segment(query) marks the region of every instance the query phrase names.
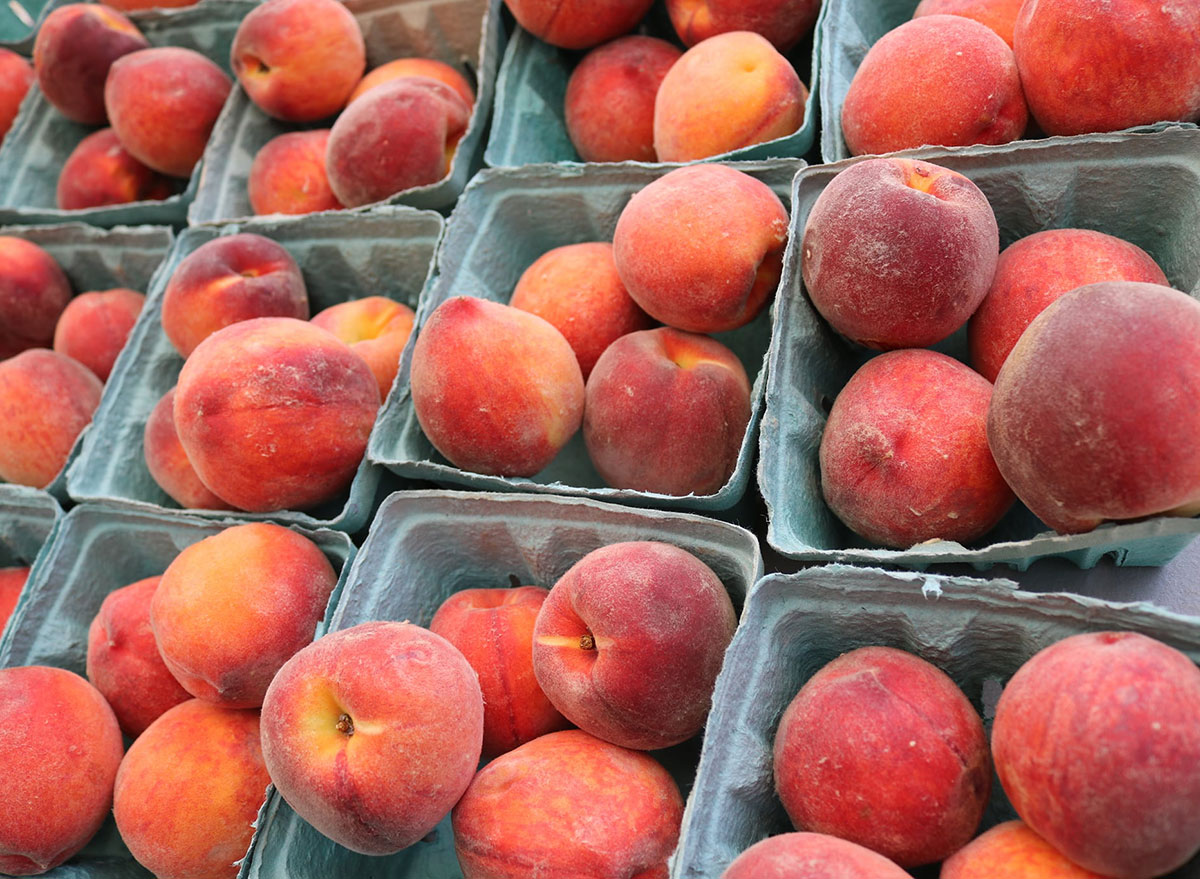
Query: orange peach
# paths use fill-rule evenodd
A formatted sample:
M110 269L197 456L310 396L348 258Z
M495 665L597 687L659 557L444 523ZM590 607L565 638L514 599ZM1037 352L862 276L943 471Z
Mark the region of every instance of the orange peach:
M944 862L939 879L1105 879L1101 874L1082 868L1070 861L1020 821L1009 821L998 825L979 836Z
M19 876L39 874L58 866L83 848L101 826L113 802L113 785L124 750L116 718L100 693L79 675L62 669L40 666L0 668L0 764L5 770L5 796L0 799L0 873Z
M14 122L22 102L35 77L33 68L29 61L9 49L0 49L0 140L1 142Z
M159 8L179 8L193 5L199 0L103 0L104 5L126 12L136 11Z
M520 25L535 36L552 45L567 49L586 49L607 41L633 30L650 9L654 0L504 0Z
M0 634L2 634L5 626L14 611L21 592L28 577L30 569L29 567L9 567L0 569Z
M555 248L542 255L521 274L509 303L512 307L535 314L555 326L568 341L577 356L585 382L602 352L616 339L629 333L650 328L654 323L634 302L621 282L615 264L612 245L606 242L589 242Z
M399 369L399 359L412 330L415 314L408 306L382 296L373 296L332 305L310 319L313 324L327 330L361 356L370 368L378 384L381 399L386 399Z
M39 488L47 487L63 468L79 435L90 422L100 399L102 384L90 370L72 359L49 350L31 349L0 363L0 479Z
M155 575L108 593L89 627L86 660L87 678L105 697L114 712L123 731L132 738L136 738L156 719L169 709L192 698L167 668L158 650L150 622L150 603L161 578Z
M999 35L1011 49L1014 42L1013 37L1017 15L1025 0L920 0L913 14L914 18L928 15L943 14L959 15L979 22L987 26Z
M582 159L587 162L610 162L632 160L656 162L654 143L654 108L659 86L670 68L683 55L679 49L663 40L645 36L632 35L619 38L594 49L578 64L568 80L564 106L564 121L569 138Z
M737 354L712 338L665 327L628 334L614 341L600 358L586 385L583 431L588 454L598 473L609 486L673 495L714 495L730 478L735 470L751 413L751 385Z
M210 133L232 87L232 82L220 67L200 53L180 47L162 47L141 50L118 59L112 66L105 84L105 104L110 122L121 143L130 154L152 169L173 176L187 178L202 155Z
M164 200L175 192L175 187L169 178L155 171L133 157L120 143L113 129L106 128L89 135L79 142L64 164L59 176L56 188L56 203L60 210L73 210L150 200Z
M245 854L254 831L253 825L270 779L263 763L258 712L233 710L190 699L164 713L132 744L117 773L113 809L118 831L136 860L160 879L233 879L239 870L236 864Z
M126 342L145 301L144 294L125 288L115 288L109 290L82 293L71 300L60 317L54 335L53 350L76 360L92 371L103 382L107 381L116 359Z
M791 135L801 127L809 93L791 64L764 37L749 31L732 31L707 38L684 53L663 78L654 106L654 146L659 162L682 162L705 158Z
M261 317L287 317L307 321L309 314L307 291L302 273L287 249L269 238L253 233L238 233L217 237L205 243L181 260L167 284L162 301L162 321L164 332L183 357L188 358L199 344L218 330L239 322Z
M325 166L325 159L330 129L319 129L310 131L288 132L273 138L257 152L250 169L247 185L250 204L255 214L303 214L317 211L341 209L343 206L332 192Z
M473 472L511 476L532 476L545 468L580 427L584 405L584 384L578 362L567 340L553 326L538 316L490 301L460 296L445 301L431 314L417 337L411 361L411 396L420 426L434 447L454 465Z
M72 295L70 283L53 257L37 244L12 236L0 236L0 361L30 348L51 346L57 321Z
M453 811L454 844L464 879L526 879L535 875L549 879L577 877L629 877L633 879L666 879L668 857L676 847L684 808L680 791L669 774L649 755L619 747L574 729L544 735L498 758L479 771Z
M409 623L371 622L327 635L295 655L272 681L262 711L263 752L274 785L297 814L339 844L363 854L391 854L422 839L443 819L466 789L478 764L483 730L483 703L476 675L462 655L444 638Z
M752 31L764 37L780 52L785 52L797 44L814 26L822 0L667 0L666 7L676 32L685 45L690 47L716 34L734 31Z
M238 80L252 101L269 116L289 122L311 122L332 116L345 106L366 67L365 46L358 23L347 7L337 0L267 0L252 9L242 20L235 35L231 50L231 65Z
M473 107L475 102L475 93L465 76L449 64L432 58L408 57L390 61L372 70L362 78L351 94L347 103L351 103L371 88L400 77L411 76L421 76L438 80L451 87L461 96L468 107Z
M884 35L870 48L854 75L842 106L841 122L847 150L853 155L886 153L925 145L958 146L974 144L1003 144L1022 137L1028 120L1028 111L1012 50L996 32L975 20L956 15L928 15L908 21Z
M699 164L677 169L650 183L632 197L620 215L614 235L614 257L619 276L634 301L655 319L679 329L702 334L737 328L750 322L767 304L779 281L789 218L782 203L766 184L730 167L714 164Z
M377 382L364 360L325 330L292 318L259 318L225 327L205 340L191 355L180 373L173 413L179 439L200 480L227 503L251 512L311 508L337 497L348 488L362 460L380 402Z
M311 641L338 578L329 561L311 539L276 524L250 523L228 528L184 549L168 566L151 601L150 618L159 652L168 669L193 696L231 708L260 707L268 685L283 663Z
M181 507L202 509L229 510L234 508L217 496L202 483L186 455L175 428L173 407L176 388L172 387L156 404L147 420L143 436L143 449L147 468L155 482Z
M909 879L909 874L883 856L854 843L825 834L794 832L769 837L748 848L722 873L721 879Z

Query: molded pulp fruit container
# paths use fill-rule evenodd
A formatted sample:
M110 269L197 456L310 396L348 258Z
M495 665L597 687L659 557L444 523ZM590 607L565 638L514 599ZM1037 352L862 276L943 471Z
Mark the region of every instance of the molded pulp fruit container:
M47 492L23 486L0 484L0 568L19 567L30 567L49 538L50 532L63 512L55 499ZM6 625L0 623L0 637Z

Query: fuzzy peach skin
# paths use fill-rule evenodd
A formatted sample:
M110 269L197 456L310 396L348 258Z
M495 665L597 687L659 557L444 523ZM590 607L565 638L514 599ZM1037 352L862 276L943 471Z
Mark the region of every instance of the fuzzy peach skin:
M14 611L22 589L29 576L30 567L9 567L0 569L0 634L2 634L5 626Z
M373 69L362 78L352 92L347 103L351 103L367 91L379 85L397 78L409 76L421 76L441 81L455 90L462 98L469 108L473 108L475 101L475 93L467 79L459 70L444 62L429 58L409 57L390 61Z
M123 348L145 301L144 294L125 288L81 293L72 299L60 317L54 335L53 350L78 361L89 369L103 382L107 381L117 356Z
M860 367L836 398L824 429L819 452L822 493L831 510L854 532L877 544L903 549L933 539L972 543L992 529L1014 503L1015 496L1002 477L989 448L986 425L993 386L980 375L951 357L925 349L908 349L881 354Z
M117 59L132 52L149 48L149 43L137 27L123 14L105 5L85 3L73 3L53 9L38 30L33 51L33 64L42 94L58 111L72 121L87 125L103 125L107 118L104 97L105 81L111 66Z
M936 862L958 850L974 836L989 797L992 779L988 743L981 719L963 693L945 673L915 655L887 647L866 647L846 653L823 667L806 682L782 715L774 741L774 773L776 789L792 822L799 829L838 836L879 853L905 868Z
M492 759L544 734L567 728L570 724L551 703L537 682L532 663L534 623L549 591L536 585L510 588L486 588L464 589L449 596L437 609L429 626L431 631L445 638L460 651L477 674L484 701L483 758Z
M972 19L992 29L1011 49L1014 41L1013 37L1017 15L1025 0L920 0L913 14L914 18L930 15L941 14L957 15Z
M1027 0L1017 18L1014 36L1016 61L1031 113L1047 135L1065 135L1109 131L1161 121L1200 121L1200 5L1190 2L1164 2L1160 0Z
M1191 404L1200 382L1200 302L1164 286L1127 282L1091 284L1066 293L1042 312L1022 335L996 379L987 425L989 444L1001 473L1017 495L1036 516L1059 533L1083 533L1108 520L1129 520L1157 514L1196 515L1200 510L1200 410Z
M0 361L30 348L47 348L51 346L57 321L72 295L70 282L55 260L46 250L31 242L12 236L0 236Z
M105 84L105 105L110 122L121 143L130 154L150 168L171 176L188 178L202 155L210 133L232 87L231 80L220 67L200 53L180 47L161 47L141 50L122 57L113 64Z
M235 863L246 854L253 832L253 826L270 780L262 757L259 711L239 711L191 699L165 712L131 745L117 775L113 806L118 831L136 860L160 879L233 879L239 871Z
M506 4L520 25L535 36L551 45L566 49L587 49L632 31L650 9L654 0L504 0Z
M584 382L575 354L561 333L541 317L487 300L459 296L447 300L436 308L419 332L412 355L410 377L413 404L420 426L434 447L455 466L472 472L510 476L532 476L545 468L580 427L584 405Z
M814 26L822 0L666 0L666 7L676 33L685 45L690 47L716 34L734 31L752 31L764 37L780 52L785 52L797 44Z
M310 316L306 287L302 273L287 249L273 240L254 233L238 233L217 237L205 243L181 260L167 284L162 301L162 321L164 332L182 356L187 359L203 340L218 330L238 322L260 317L284 317L307 320Z
M689 332L708 333L733 329L749 323L765 306L778 285L787 236L788 216L783 204L767 185L737 170L717 164L699 164L673 170L636 193L621 212L614 234L614 257L619 276L634 301L656 320Z
M494 760L479 771L453 812L454 844L464 879L572 879L601 876L616 879L667 879L667 860L676 845L682 820L683 800L673 778L649 755L619 747L576 729L544 735Z
M120 143L113 129L106 128L89 135L79 142L64 164L56 186L56 203L60 210L78 210L87 208L149 200L164 200L176 191L171 179L155 171L133 157Z
M956 172L924 161L881 157L859 162L840 172L820 193L806 221L801 247L803 283L814 306L837 332L869 348L884 349L929 346L947 337L964 324L987 294L999 256L999 229L988 199L971 180Z
M509 303L512 307L535 314L555 326L573 348L586 382L598 358L610 344L623 335L652 327L655 323L629 296L616 270L612 244L605 242L585 242L551 249L532 263L520 276Z
M333 192L345 206L356 207L385 199L404 190L437 182L448 174L457 145L469 125L471 109L455 90L439 81L421 76L408 76L391 80L370 90L339 116L332 128L326 151L326 169ZM398 151L390 145L403 142L406 148Z
M619 38L590 51L575 68L568 81L564 104L564 120L568 136L582 159L587 162L608 162L632 160L656 162L653 127L655 102L659 87L667 72L682 55L681 50L666 41L641 35L631 35Z
M143 451L147 468L158 486L183 508L230 510L234 508L216 495L203 484L189 461L177 434L174 422L174 399L176 390L173 386L156 404L147 420L143 435Z
M100 399L102 384L91 371L72 359L46 349L32 349L0 362L0 480L41 488L48 486L65 465L78 436L90 422Z
M1169 281L1154 259L1138 246L1104 233L1083 229L1056 229L1042 231L1018 240L1001 252L989 291L967 325L971 365L992 383L1023 332L1037 315L1062 294L1083 285L1105 281L1134 281L1169 286Z
M652 541L614 543L586 554L555 583L539 614L533 633L533 667L539 683L556 708L583 730L620 746L647 750L681 743L701 731L707 717L716 678L738 619L728 594L717 575L697 557L679 547Z
M193 696L231 708L260 707L269 682L286 660L312 641L317 623L321 620L338 577L327 558L310 539L281 526L268 523L249 523L230 527L183 550L166 569L150 604L150 619L158 649L168 669Z
M852 155L880 154L927 145L954 146L1007 143L1023 136L1028 120L1028 112L1012 49L990 27L960 15L932 15L910 20L884 35L872 46L855 73L843 103L841 121L846 147Z
M0 142L11 127L29 87L35 79L35 74L31 63L11 50L6 48L0 50Z
M247 188L250 204L255 214L301 214L342 208L329 183L325 161L330 128L280 134L271 140L256 153L248 175Z
M357 20L340 0L267 0L251 10L242 20L235 35L231 50L231 66L239 82L253 102L268 115L287 122L311 122L332 116L344 107L366 68L365 44Z
M945 861L942 866L939 879L1105 879L1101 874L1082 868L1070 861L1019 820L1004 822L982 834Z
M104 0L104 5L126 12L158 8L176 8L194 5L199 0Z
M1200 852L1200 670L1182 653L1146 636L1129 632L1100 632L1072 636L1045 648L1025 663L1005 686L997 705L991 743L997 771L1006 794L1022 820L1048 843L1079 866L1116 879L1148 879L1171 872Z
M712 338L666 327L628 334L614 341L601 357L587 382L583 426L586 449L597 471L609 486L678 496L715 494L728 482L735 470L751 414L751 385L737 354Z
M412 330L415 314L408 306L382 296L373 296L332 305L310 319L313 324L327 330L346 344L367 363L377 381L381 399L386 399L399 369L399 359Z
M909 874L887 858L857 844L825 834L794 832L772 836L753 845L736 858L722 874L720 879L910 879Z
M801 126L809 93L791 64L764 37L749 31L732 31L707 38L684 53L663 78L654 106L654 147L659 162L683 162L706 158L794 134Z
M166 667L157 646L150 622L150 604L161 578L155 575L117 589L106 596L88 630L86 672L88 679L106 698L125 734L134 739L167 710L192 698Z
M483 733L483 702L476 674L459 651L440 636L407 622L369 622L325 636L295 655L273 680L263 706L263 751L273 783L294 811L319 831L352 851L374 855L392 854L417 842L434 829L467 789L478 763Z
M0 668L0 764L5 770L5 796L0 799L0 872L9 875L36 875L59 865L83 848L101 826L112 804L114 782L123 753L121 734L114 714L98 691L80 676L62 669L40 666Z

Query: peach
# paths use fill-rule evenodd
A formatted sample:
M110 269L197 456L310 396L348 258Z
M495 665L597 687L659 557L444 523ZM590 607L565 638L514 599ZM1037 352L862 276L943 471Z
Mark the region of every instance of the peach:
M913 14L914 18L930 15L941 14L959 15L976 21L992 29L1011 48L1014 42L1013 37L1017 15L1025 0L920 0Z
M927 347L949 336L966 322L986 295L995 271L999 250L999 227L987 198L971 180L949 169L919 160L883 158L858 162L841 171L822 191L813 206L804 229L801 251L803 281L813 305L835 330L863 346L880 349Z
M103 0L104 5L126 12L160 8L179 8L193 5L199 0Z
M38 30L33 51L33 64L42 94L59 112L74 122L89 125L103 125L107 118L104 97L105 81L112 64L119 58L132 52L149 48L149 43L139 29L123 14L107 6L87 3L72 3L53 9Z
M234 508L217 496L202 483L186 455L175 428L173 408L176 388L172 387L157 403L148 417L143 434L143 448L146 466L155 482L181 507L202 509L229 510Z
M444 62L429 58L408 57L390 61L372 70L362 78L352 92L347 103L351 103L367 91L379 85L399 77L420 76L438 80L454 89L462 98L469 108L473 107L475 102L475 93L467 79L459 70Z
M270 780L262 759L259 712L233 710L190 699L161 715L131 746L117 773L113 809L118 831L136 860L160 879L232 879L239 873L236 863L245 855L254 832L254 824Z
M112 803L114 782L123 753L121 734L114 714L98 691L78 675L62 669L40 666L0 668L0 764L5 770L5 796L0 799L0 873L19 876L40 874L62 863L83 848L101 827Z
M532 664L533 627L538 614L549 592L539 586L522 586L507 589L497 588L464 589L451 595L437 609L429 626L431 631L443 637L460 651L477 674L484 701L483 758L491 759L539 736L569 727L569 723L551 703L537 683Z
M635 302L656 320L689 332L708 333L733 329L749 323L765 306L779 282L789 217L782 203L767 185L735 169L715 164L702 164L676 169L650 183L632 197L620 214L614 234L614 257L619 276Z
M866 647L846 653L824 666L805 683L782 715L774 742L774 773L777 793L796 828L837 836L878 852L904 868L940 861L966 844L974 836L990 793L991 773L987 738L979 715L953 681L935 666L905 651L882 647Z
M359 24L347 7L337 0L267 0L251 10L242 20L235 35L231 50L231 65L238 80L252 101L268 115L287 122L311 122L332 116L345 106L351 93L362 77L366 66L365 46Z
M584 381L575 355L562 333L538 316L487 300L459 296L446 300L432 312L417 336L411 360L411 397L420 426L434 447L456 467L475 472L508 476L532 476L545 468L580 427L584 405Z
M349 487L362 459L380 402L377 382L365 361L327 331L292 318L259 318L231 325L207 338L191 355L180 373L173 413L179 439L200 480L219 497L238 508L252 512L310 508L332 500Z
M941 870L940 879L1104 879L1102 875L1078 866L1070 861L1020 821L1008 821L994 827L978 837L945 861Z
M2 634L8 620L12 615L30 571L29 567L7 567L0 569L0 634Z
M0 140L1 142L14 122L22 102L35 77L33 68L29 61L7 48L2 48L0 52Z
M60 172L56 188L56 203L60 210L79 210L88 208L150 200L164 200L174 193L175 187L171 180L134 158L120 143L113 129L106 128L86 136L70 154Z
M1147 879L1171 872L1200 852L1200 671L1186 655L1151 638L1131 632L1098 632L1072 636L1045 648L1025 663L1007 683L997 704L992 743L997 772L1006 794L1023 822L1079 867L1122 879Z
M106 596L88 630L86 669L88 679L104 696L113 710L123 731L132 738L136 738L155 720L167 710L192 698L167 668L159 652L150 623L150 604L161 578L156 575L117 589Z
M690 47L712 36L732 31L752 31L764 37L780 52L785 52L797 44L814 26L821 4L820 0L667 0L666 6L675 31L684 44Z
M342 113L333 125L327 147L326 166L330 184L337 198L347 207L356 207L385 199L404 190L437 182L448 174L455 150L469 123L472 110L450 86L426 77L410 76L395 79L371 89ZM389 144L405 143L405 150L392 149Z
M611 486L670 495L712 495L728 482L736 467L751 413L751 386L744 367L732 351L714 339L665 327L628 334L612 343L597 363L586 385L583 431L588 454L599 475Z
M841 121L846 147L852 155L880 154L927 145L954 146L1007 143L1023 136L1028 120L1028 111L1012 50L996 32L975 20L956 15L930 15L910 20L884 35L869 50L854 75L843 103Z
M924 348L888 352L870 360L856 372L835 400L822 437L819 454L822 493L831 510L854 532L885 547L906 548L935 538L970 543L990 531L1013 504L1015 496L1002 477L989 448L986 424L993 386L982 376L950 357Z
M12 236L0 236L0 361L30 348L50 347L58 319L72 295L70 283L53 257L37 244Z
M654 104L654 146L659 162L682 162L706 158L791 135L801 127L809 93L791 64L764 37L749 31L732 31L707 38L684 53L663 79Z
M102 384L91 371L72 359L46 349L31 349L0 363L0 479L37 488L47 487L64 467L78 436L90 422L100 399Z
M988 441L1001 473L1025 505L1048 526L1062 533L1088 532L1105 520L1129 520L1157 514L1195 515L1200 509L1200 411L1191 402L1200 378L1200 302L1169 287L1132 282L1109 282L1082 286L1061 296L1029 324L998 375L988 413Z
M1014 35L1016 63L1032 115L1047 134L1064 135L1113 130L1161 121L1200 122L1200 5L1188 2L1171 3L1149 0L1027 0L1017 18Z
M311 323L327 330L347 345L367 363L376 379L382 399L386 399L399 369L399 359L412 330L415 314L408 306L382 296L371 296L330 306L313 317Z
M759 842L744 851L721 875L721 879L909 879L909 875L893 862L870 850L854 843L824 834L793 832L770 837Z
M477 676L460 652L442 637L406 622L370 622L330 634L302 650L286 663L272 682L261 712L263 751L273 784L295 812L336 843L363 854L391 854L417 842L433 830L466 790L479 760L483 729L483 703Z
M88 368L103 382L107 381L116 359L126 342L145 301L144 294L125 288L81 293L71 300L61 315L54 334L53 350L76 360Z
M310 131L288 132L273 138L257 152L250 168L247 185L250 204L255 214L302 214L319 211L340 209L344 207L332 192L325 166L325 159L330 129L319 129Z
M238 233L217 237L205 243L181 260L167 284L162 301L162 321L164 332L183 357L188 358L199 344L218 330L239 322L261 317L286 317L304 320L309 318L307 291L302 273L287 249L269 238L253 233Z
M650 9L654 0L505 0L507 6L522 27L540 39L559 48L570 49L587 49L632 31Z
M105 104L110 122L121 143L130 154L152 169L171 176L187 178L202 155L210 133L232 87L232 82L223 70L205 56L192 50L176 47L161 47L141 50L118 59L112 66L105 84Z
M1105 281L1134 281L1169 286L1169 281L1152 257L1136 245L1103 233L1084 229L1053 229L1036 233L1013 243L1000 254L995 274L987 295L967 324L971 363L984 377L993 382L1016 342L1035 317L1060 295L1080 286Z
M576 67L568 80L564 106L564 121L569 138L582 159L587 162L610 162L630 160L656 162L653 127L655 101L659 87L668 70L683 55L680 50L666 41L645 36L632 35L616 39L590 51Z
M576 729L544 735L492 761L478 772L453 812L454 844L464 879L524 879L535 875L549 879L576 877L628 877L632 879L666 879L668 857L674 850L682 822L683 804L680 792L670 775L651 756L610 744Z
M728 594L715 572L691 553L671 545L651 540L612 544L590 552L573 565L554 585L538 616L533 633L533 666L539 683L556 708L581 729L617 745L644 750L663 748L685 741L700 732L708 715L714 684L738 619Z
M542 255L521 274L509 303L512 307L535 314L555 326L568 341L576 355L585 381L602 353L616 339L629 333L650 328L654 323L629 296L617 272L611 244L606 242L587 242L554 248Z

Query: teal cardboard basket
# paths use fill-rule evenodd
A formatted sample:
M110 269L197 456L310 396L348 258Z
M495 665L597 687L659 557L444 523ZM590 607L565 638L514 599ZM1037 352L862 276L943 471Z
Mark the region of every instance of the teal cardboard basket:
M23 486L0 484L0 568L31 567L41 550L46 544L52 529L62 514L60 506L48 492ZM0 637L7 624L0 623Z

